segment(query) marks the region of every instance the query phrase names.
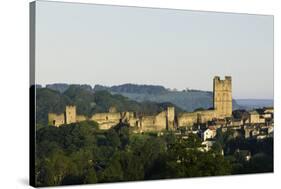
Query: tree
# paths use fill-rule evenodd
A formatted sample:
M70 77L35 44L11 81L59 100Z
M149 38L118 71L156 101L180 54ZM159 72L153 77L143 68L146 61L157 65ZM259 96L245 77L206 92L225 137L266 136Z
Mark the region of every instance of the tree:
M121 146L121 142L117 132L116 133L115 129L112 128L107 131L109 132L106 132L106 135L108 136L106 136L109 143L109 145L113 146L115 148L120 148Z
M98 179L97 181L97 177L95 169L92 168L92 169L87 170L86 174L85 172L84 184L90 184L97 183Z
M185 140L181 139L177 139L176 143L170 146L168 150L167 165L166 163L167 169L166 173L168 178L189 177L201 176L230 174L231 168L229 162L225 161L222 155L214 151L206 152L198 151L201 144L200 140L196 135L191 135Z
M102 172L99 176L98 180L100 181L98 182L116 182L121 181L125 178L124 177L123 169L120 162L120 156L119 152L115 154L109 162L105 169Z
M43 187L44 186L54 186L62 184L63 179L66 177L69 170L71 166L70 165L70 161L67 156L65 156L64 152L60 150L54 150L51 155L47 158L44 159L41 163L38 177L39 181L38 183L41 183Z
M127 181L143 180L144 178L144 166L141 160L135 155L131 152L129 151L125 151L127 152L122 152L120 155L120 163L122 167L124 174L124 180Z

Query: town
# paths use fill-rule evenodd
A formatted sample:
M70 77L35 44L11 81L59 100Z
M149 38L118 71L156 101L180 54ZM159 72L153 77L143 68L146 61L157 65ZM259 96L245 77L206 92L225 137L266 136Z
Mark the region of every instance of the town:
M248 111L242 109L232 111L232 79L230 76L226 76L223 81L220 77L216 76L213 79L213 107L206 110L200 110L192 112L188 112L176 113L174 107L170 106L165 110L155 115L142 115L137 112L120 112L114 107L110 107L108 112L96 113L89 117L76 114L76 106L72 105L66 106L65 111L61 114L57 114L50 112L48 115L48 121L49 125L59 127L63 125L89 120L97 122L101 130L107 130L115 126L120 123L125 123L132 127L134 133L156 132L158 135L162 135L164 131L172 131L176 135L182 138L186 138L191 133L198 135L202 140L202 146L201 150L207 151L210 150L215 142L218 128L223 132L232 131L233 138L242 137L246 139L253 138L260 140L267 138L273 137L274 115L274 111L273 107L265 107Z

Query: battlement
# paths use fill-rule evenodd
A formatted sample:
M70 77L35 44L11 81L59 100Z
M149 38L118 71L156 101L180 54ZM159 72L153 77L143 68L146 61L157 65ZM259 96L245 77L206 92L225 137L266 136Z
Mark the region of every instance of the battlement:
M231 76L225 76L224 79L222 79L218 76L215 76L213 80L215 85L215 83L219 84L219 83L223 84L227 83L231 83L232 79Z
M227 80L231 81L232 80L231 76L225 76L225 80Z
M220 81L220 77L218 76L214 76L214 80L216 80Z

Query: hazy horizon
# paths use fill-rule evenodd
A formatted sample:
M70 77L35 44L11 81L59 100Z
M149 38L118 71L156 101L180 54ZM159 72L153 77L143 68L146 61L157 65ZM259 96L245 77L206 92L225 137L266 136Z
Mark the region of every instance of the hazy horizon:
M233 99L273 99L273 16L221 13L164 9L115 6L88 4L37 1L36 24L36 83L44 85L55 83L63 83L86 84L93 86L97 84L108 86L119 85L127 83L153 85L160 85L166 88L182 90L187 88L199 90L212 91L213 85L213 77L217 75L223 79L226 74L232 76L232 83Z

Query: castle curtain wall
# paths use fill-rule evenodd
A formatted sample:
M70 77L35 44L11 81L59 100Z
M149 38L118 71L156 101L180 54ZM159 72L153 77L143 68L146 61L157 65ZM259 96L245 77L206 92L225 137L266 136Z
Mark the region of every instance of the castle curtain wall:
M61 125L65 124L65 117L64 113L60 114L50 113L48 115L48 123L49 125L53 125L57 127L59 127Z
M60 114L48 113L48 120L50 125L59 126L63 124L68 124L82 121L87 120L91 120L96 121L99 125L100 129L108 129L116 125L121 122L130 124L130 126L137 127L141 131L159 131L169 129L167 130L172 130L176 127L175 118L177 121L177 126L180 127L192 126L196 123L205 123L212 120L217 118L221 118L230 117L232 114L232 84L231 77L227 76L222 81L217 75L213 80L213 101L214 109L201 111L189 112L182 113L176 116L174 107L167 107L167 110L160 113L154 116L147 116L139 117L133 112L117 112L116 108L111 107L107 113L97 113L93 115L89 118L83 115L76 115L76 106L66 106L64 114Z

